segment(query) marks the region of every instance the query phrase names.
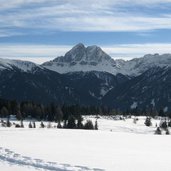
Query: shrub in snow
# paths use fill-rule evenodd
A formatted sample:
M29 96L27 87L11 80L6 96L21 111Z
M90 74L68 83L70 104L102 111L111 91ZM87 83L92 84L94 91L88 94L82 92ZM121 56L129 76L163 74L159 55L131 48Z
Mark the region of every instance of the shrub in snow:
M61 122L59 121L58 120L57 128L62 128Z
M170 135L170 132L168 128L166 130L166 135Z
M138 120L139 119L135 117L133 120L133 123L136 124Z
M29 128L33 128L31 121L28 126Z
M12 124L11 123L9 120L9 119L8 117L6 125L7 127L11 127Z
M155 130L155 134L160 135L161 135L161 131L160 127L157 127L156 132Z
M7 126L5 122L4 121L1 125L2 127L6 127Z
M166 130L168 126L167 125L166 119L164 122L163 120L160 124L160 126L161 128Z
M36 125L34 121L33 124L33 128L36 128Z
M21 127L18 123L17 125L16 123L15 128L21 128Z
M78 120L77 121L77 127L78 129L82 129L83 127L83 122L82 124L83 119L82 116L79 116Z
M144 124L147 126L151 126L152 125L151 118L149 117L147 117Z
M94 129L94 128L93 124L91 120L87 120L84 126L84 129Z
M3 106L0 111L0 112L1 117L7 117L9 113L8 109L6 108L8 107Z
M98 124L96 119L95 124L95 125L94 129L97 130L98 130Z
M168 123L168 127L171 127L171 119Z
M40 127L40 128L44 128L45 126L43 122L41 122Z
M21 126L20 124L21 128L24 128L23 120L21 120Z

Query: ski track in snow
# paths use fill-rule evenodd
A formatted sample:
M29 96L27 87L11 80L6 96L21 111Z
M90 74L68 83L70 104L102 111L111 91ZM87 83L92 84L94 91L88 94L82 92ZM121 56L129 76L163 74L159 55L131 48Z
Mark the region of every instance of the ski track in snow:
M74 166L67 164L61 164L54 162L49 162L39 159L35 159L30 157L24 156L23 156L20 154L14 152L9 149L0 147L0 162L6 162L11 165L17 165L25 167L31 167L35 169L41 170L54 171L105 171L102 169L94 168L92 169L87 167L81 166Z

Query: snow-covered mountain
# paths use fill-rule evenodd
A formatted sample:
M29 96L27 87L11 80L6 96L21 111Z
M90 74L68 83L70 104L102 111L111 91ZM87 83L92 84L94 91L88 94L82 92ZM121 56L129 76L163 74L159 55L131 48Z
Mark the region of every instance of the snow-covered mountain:
M163 68L166 67L171 67L171 54L163 54L161 55L157 54L151 55L153 54L148 54L141 58L137 58L127 61L121 62L121 61L117 61L117 63L119 62L120 64L120 71L118 70L119 73L121 71L122 74L127 75L133 76L137 76L152 68L157 67Z
M103 51L100 47L96 46L91 46L85 47L83 44L79 43L79 44L75 46L68 52L63 56L58 57L51 61L47 62L45 62L42 66L50 70L55 71L59 73L80 72L81 71L85 72L90 71L99 71L111 73L111 74L115 75L119 73L126 75L133 76L137 76L141 74L151 68L156 67L170 67L171 65L171 54L162 54L164 55L154 54L155 55L148 54L141 58L136 58L128 61L120 60L115 60Z
M58 57L51 61L48 61L41 65L38 65L31 62L18 60L0 59L0 70L8 69L18 69L24 72L31 72L37 68L46 69L57 72L62 74L66 73L75 72L87 72L94 71L103 72L107 72L114 75L117 75L118 73L129 76L137 76L154 67L161 67L159 68L167 67L171 67L171 54L165 54L161 55L157 54L151 55L153 54L148 54L143 57L139 58L135 58L131 60L127 61L123 60L115 60L103 51L100 47L96 46L90 46L86 47L82 44L80 43L75 46L63 56Z
M115 60L105 53L100 47L94 46L90 46L86 47L82 44L78 44L63 56L57 58L52 61L47 62L41 65L38 65L31 62L16 60L0 59L0 98L21 100L30 100L44 103L55 102L61 104L65 103L70 104L93 105L102 105L114 107L118 109L124 110L137 107L141 109L155 107L168 109L171 112L171 89L170 91L171 83L171 54L165 54L161 55L157 54L152 55L148 54L141 58L136 58L128 61L120 60Z
M32 62L26 61L18 60L4 59L0 58L0 71L5 70L12 70L16 69L20 70L24 72L30 72L37 68L41 68L42 67Z
M79 44L73 47L70 51L65 54L65 56L58 57L52 61L47 62L42 65L44 67L50 70L55 71L59 73L77 72L84 71L82 72L93 71L99 71L108 72L115 75L118 73L119 67L115 61L114 59L113 59L107 54L99 47L95 46L96 45L92 46L85 47L83 44L79 43Z

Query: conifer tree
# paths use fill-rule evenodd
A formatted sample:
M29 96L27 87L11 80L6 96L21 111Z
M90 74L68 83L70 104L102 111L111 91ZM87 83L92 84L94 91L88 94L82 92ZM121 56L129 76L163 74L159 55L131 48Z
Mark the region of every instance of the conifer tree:
M1 117L7 117L9 113L7 108L6 108L4 105L0 111Z
M166 121L161 121L160 126L161 128L166 130L168 126L167 125L167 121L165 120Z
M55 114L54 112L55 116L54 115L55 118L56 123L57 122L62 120L63 116L63 113L60 106L59 106L55 108Z
M23 120L21 120L21 128L24 128Z
M33 128L31 121L28 126L30 127L28 128Z
M40 127L40 128L44 128L45 126L43 122L41 122Z
M166 135L170 135L170 132L168 128L166 128Z
M58 120L57 128L62 128L61 122L59 121Z
M70 129L76 128L75 117L72 115L70 115L68 119L67 128L71 128Z
M171 127L171 119L168 123L168 127Z
M95 125L94 129L97 130L98 130L98 123L96 118Z
M150 126L152 125L151 118L149 117L147 117L144 124L149 127Z
M36 128L36 125L34 121L33 124L33 128Z
M84 126L84 129L94 129L94 128L93 124L91 120L87 120Z
M160 116L164 117L165 115L164 111L162 110L164 109L160 109L159 113L159 117Z
M161 135L161 131L160 127L157 127L156 132L155 130L155 134L160 135Z
M82 124L83 119L81 115L78 117L77 123L77 127L78 129L82 129L83 127L83 122Z
M11 118L7 117L7 121L6 125L7 127L11 127L11 124L10 119Z

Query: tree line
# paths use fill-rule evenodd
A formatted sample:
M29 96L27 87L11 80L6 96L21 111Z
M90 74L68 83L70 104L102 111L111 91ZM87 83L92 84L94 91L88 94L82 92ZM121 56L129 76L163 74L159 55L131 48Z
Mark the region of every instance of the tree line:
M155 108L145 109L139 109L137 108L133 109L129 109L125 111L123 111L116 109L111 108L104 106L91 106L71 105L67 105L65 104L61 105L52 103L50 104L40 104L33 102L28 101L22 102L18 102L14 100L8 100L0 99L0 117L9 117L9 115L15 115L18 120L22 120L26 118L33 118L37 120L53 121L57 122L59 121L63 121L68 120L72 115L75 119L79 119L81 115L127 115L144 116L148 116L153 117L158 116L171 117L171 113L167 112L163 112L165 111L163 109L157 110Z
M82 115L96 115L102 113L108 113L107 108L102 108L94 106L89 106L71 105L60 105L52 103L51 104L43 105L45 104L40 104L33 102L25 101L27 102L19 102L15 101L3 100L1 98L0 103L0 118L7 117L10 115L15 115L18 120L22 120L26 118L33 118L37 120L53 121L57 122L63 120L68 120L68 119L71 115L75 117L77 119Z

